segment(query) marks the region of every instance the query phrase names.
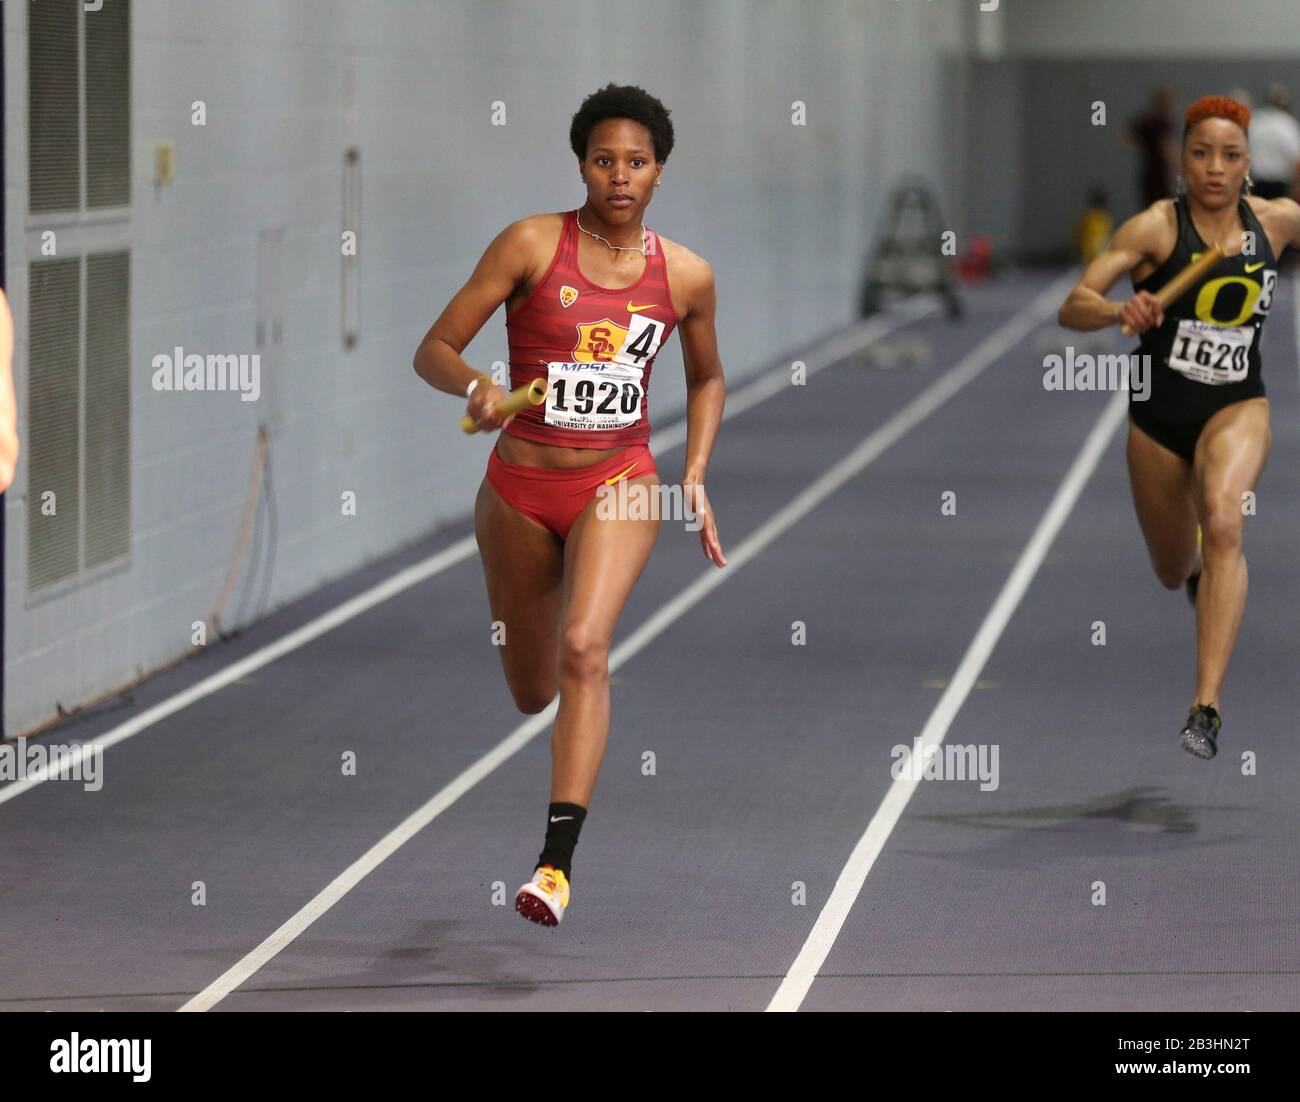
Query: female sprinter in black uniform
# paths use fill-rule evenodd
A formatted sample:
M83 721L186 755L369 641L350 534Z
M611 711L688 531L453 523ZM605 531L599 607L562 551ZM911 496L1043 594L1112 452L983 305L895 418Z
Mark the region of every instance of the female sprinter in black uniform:
M604 753L609 725L608 651L623 606L650 555L658 530L657 520L609 517L596 495L621 480L650 492L660 483L646 443L650 435L646 397L653 358L674 327L680 328L687 383L688 434L682 487L697 516L704 555L719 566L726 565L702 485L723 409L724 383L714 328L715 296L711 267L691 252L643 227L643 218L674 142L669 113L657 99L636 87L610 85L587 98L571 122L570 140L587 197L579 211L535 215L508 226L488 248L471 277L430 329L415 355L415 371L436 389L468 398L468 412L483 430L501 428L477 500L474 521L493 618L507 627L501 653L506 679L520 711L538 714L560 693L552 745L552 778L546 837L532 880L517 893L515 908L532 921L556 926L569 902L572 856ZM501 304L505 303L512 389L545 378L550 388L545 405L503 419L494 409L505 390L469 366L460 354Z
M1204 97L1187 109L1181 159L1186 191L1175 199L1161 199L1122 225L1104 252L1090 265L1059 311L1062 326L1089 331L1122 322L1143 335L1137 355L1150 357L1149 399L1140 401L1141 387L1131 390L1127 457L1136 511L1157 576L1170 589L1186 585L1198 611L1197 684L1191 712L1180 736L1183 747L1202 759L1217 753L1220 693L1241 620L1247 591L1247 571L1242 549L1245 493L1254 491L1270 448L1269 406L1261 376L1259 337L1277 285L1277 258L1286 246L1300 247L1300 206L1288 199L1267 201L1249 196L1248 108L1226 97ZM1216 241L1227 257L1165 311L1154 293ZM1105 294L1124 273L1131 273L1135 293L1124 305L1105 300Z

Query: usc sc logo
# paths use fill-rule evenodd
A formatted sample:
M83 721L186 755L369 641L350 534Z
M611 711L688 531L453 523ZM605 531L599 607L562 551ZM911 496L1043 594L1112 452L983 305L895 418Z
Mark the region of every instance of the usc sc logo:
M603 363L613 361L615 355L622 346L628 335L628 329L606 318L598 322L577 325L578 339L572 353L573 362Z

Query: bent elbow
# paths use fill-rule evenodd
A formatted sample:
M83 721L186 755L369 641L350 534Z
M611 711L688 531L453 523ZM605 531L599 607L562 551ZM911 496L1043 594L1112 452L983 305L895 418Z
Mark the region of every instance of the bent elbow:
M412 359L412 369L416 375L427 381L426 368L426 362L427 355L426 348L427 342L422 342L417 348Z

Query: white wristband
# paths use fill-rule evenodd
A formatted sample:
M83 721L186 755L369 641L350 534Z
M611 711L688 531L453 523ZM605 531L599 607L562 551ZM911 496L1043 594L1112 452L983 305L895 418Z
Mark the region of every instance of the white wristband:
M483 381L483 376L477 376L469 383L465 395L466 399L469 400L476 386Z

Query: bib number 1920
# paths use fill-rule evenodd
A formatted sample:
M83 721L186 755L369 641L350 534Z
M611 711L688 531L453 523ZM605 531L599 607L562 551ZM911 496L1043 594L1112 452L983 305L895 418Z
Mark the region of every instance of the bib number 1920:
M580 362L548 363L548 388L544 417L545 423L560 428L589 431L597 431L624 428L636 424L641 418L644 393L640 368L616 362L588 363Z
M639 407L641 397L639 384L631 382L620 382L610 379L577 378L573 380L562 377L556 380L554 408L560 413L571 413L581 416L592 414L613 416L634 414Z

